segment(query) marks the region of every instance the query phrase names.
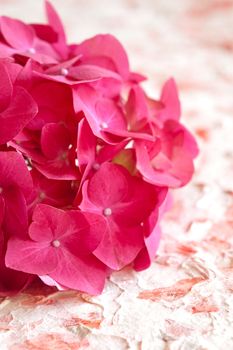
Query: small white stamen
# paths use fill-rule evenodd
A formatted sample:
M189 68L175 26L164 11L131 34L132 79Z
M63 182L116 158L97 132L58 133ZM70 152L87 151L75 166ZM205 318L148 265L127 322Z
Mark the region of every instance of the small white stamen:
M40 192L39 197L42 201L46 196L45 192Z
M110 216L112 213L112 212L111 208L106 208L103 210L103 214L106 216Z
M139 224L143 227L144 226L144 222L142 222Z
M102 122L100 125L101 130L102 129L104 129L108 128L108 124L106 122Z
M61 71L61 75L66 76L67 76L69 72L68 69L64 68L62 68Z
M73 145L71 144L69 144L68 148L69 150L72 149Z
M98 163L94 163L92 166L93 169L95 170L99 170L100 166L100 164Z
M79 163L78 159L75 159L75 166L78 167L79 167Z
M28 53L33 54L37 53L36 52L35 48L31 47L33 48L29 48L28 51Z
M60 243L61 244L59 240L56 240L52 241L52 243L53 247L57 248L60 247Z

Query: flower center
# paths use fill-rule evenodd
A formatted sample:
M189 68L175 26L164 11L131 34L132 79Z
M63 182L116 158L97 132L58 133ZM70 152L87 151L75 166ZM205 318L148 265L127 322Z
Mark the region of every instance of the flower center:
M108 124L106 122L102 122L100 125L101 130L102 129L104 129L108 128Z
M61 75L66 76L67 76L69 72L68 69L64 68L62 68L61 71Z
M56 240L52 241L52 243L53 247L57 248L60 247L61 244L59 240Z
M46 195L45 192L40 192L39 197L41 200L45 199Z
M99 170L100 166L100 164L98 163L94 163L92 166L94 170Z
M112 215L112 209L110 208L105 208L103 211L104 216L108 216Z
M37 53L36 52L35 48L32 47L28 49L28 53L33 54Z

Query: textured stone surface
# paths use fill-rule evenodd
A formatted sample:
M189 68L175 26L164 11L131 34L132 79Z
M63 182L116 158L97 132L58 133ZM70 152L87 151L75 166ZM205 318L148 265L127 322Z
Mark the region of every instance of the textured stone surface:
M163 237L156 259L149 269L139 273L126 269L112 275L102 295L94 298L73 292L59 293L35 287L30 291L14 298L0 300L0 350L74 350L78 349L145 350L202 350L233 349L233 140L233 101L232 97L233 81L233 0L181 0L177 1L161 0L104 0L100 2L95 0L53 0L64 20L71 41L80 40L100 32L112 32L123 42L129 54L132 68L151 77L146 87L152 96L156 96L163 81L171 75L175 77L180 88L184 123L197 135L201 153L196 163L196 174L192 182L185 188L174 192L174 206L163 222ZM42 0L0 0L0 13L36 22L43 20Z

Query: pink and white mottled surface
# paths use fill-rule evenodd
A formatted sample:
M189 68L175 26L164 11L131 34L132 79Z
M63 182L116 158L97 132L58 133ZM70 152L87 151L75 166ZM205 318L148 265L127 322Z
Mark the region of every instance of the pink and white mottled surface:
M163 238L156 259L149 269L139 273L126 269L112 275L102 295L94 298L74 292L59 293L47 288L34 288L18 297L0 299L0 350L74 350L78 349L115 350L202 350L233 349L233 98L233 0L179 0L175 1L163 0L102 0L53 0L64 20L71 41L79 40L100 32L112 32L123 42L129 54L132 68L151 77L147 87L153 96L157 96L159 88L164 80L171 75L175 77L180 88L184 123L197 135L201 152L196 164L196 174L191 184L174 193L174 204L163 225ZM43 19L43 2L36 0L0 0L0 13L36 22Z

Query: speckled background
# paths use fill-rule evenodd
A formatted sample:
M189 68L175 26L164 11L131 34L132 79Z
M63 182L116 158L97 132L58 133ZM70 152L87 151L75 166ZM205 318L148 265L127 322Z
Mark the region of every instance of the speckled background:
M12 298L0 299L0 350L74 350L78 349L97 350L218 350L233 350L233 97L233 0L227 0L141 0L53 0L65 23L70 42L79 41L97 33L113 33L122 41L128 51L132 68L148 76L151 80L145 85L152 96L157 97L162 82L171 76L175 77L180 88L184 123L196 134L200 148L200 155L196 163L196 175L186 188L174 192L174 204L171 212L167 214L163 224L163 236L159 251L151 267L147 270L139 273L126 269L112 275L102 295L94 298L74 292L58 293L46 287L42 289L35 286L22 295ZM0 13L32 22L44 21L43 0L0 0Z

